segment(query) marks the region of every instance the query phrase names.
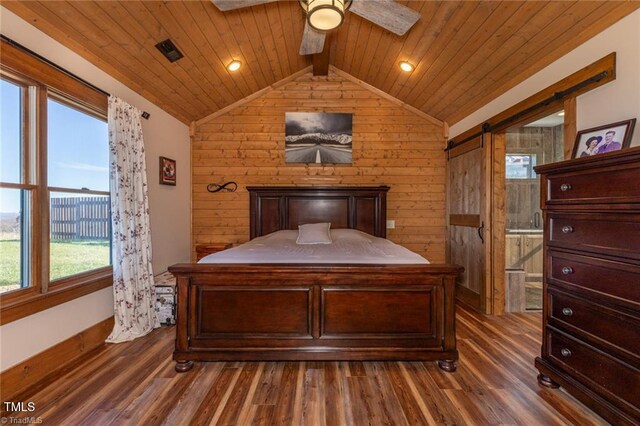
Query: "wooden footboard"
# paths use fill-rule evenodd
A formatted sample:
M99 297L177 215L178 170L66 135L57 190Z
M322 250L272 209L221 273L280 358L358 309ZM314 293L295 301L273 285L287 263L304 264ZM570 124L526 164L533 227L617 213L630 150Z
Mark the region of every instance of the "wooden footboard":
M168 269L177 278L178 302L175 360L177 372L190 369L194 361L249 360L439 360L441 368L453 372L458 356L455 337L455 277L463 269L453 265L302 265L263 264L255 265L177 264Z

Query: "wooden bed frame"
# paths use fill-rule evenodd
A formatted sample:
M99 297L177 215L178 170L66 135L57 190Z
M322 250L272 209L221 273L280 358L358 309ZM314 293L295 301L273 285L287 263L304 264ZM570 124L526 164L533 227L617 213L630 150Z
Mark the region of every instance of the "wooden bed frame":
M176 371L188 371L195 361L282 360L438 360L440 368L454 372L458 357L455 334L455 278L462 270L460 266L427 264L408 265L302 264L177 264L168 269L177 279L178 302L175 353ZM389 187L250 187L250 235L251 239L282 229L296 229L299 224L318 222L332 222L332 228L353 228L381 237L386 237L386 194Z

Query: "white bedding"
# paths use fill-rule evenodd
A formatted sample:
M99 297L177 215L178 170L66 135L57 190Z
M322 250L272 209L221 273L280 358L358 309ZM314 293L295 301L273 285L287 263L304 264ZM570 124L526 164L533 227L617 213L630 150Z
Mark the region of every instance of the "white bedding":
M239 246L209 255L201 259L198 263L338 263L371 264L422 264L429 263L425 258L409 250L386 239L375 237L360 231L348 229L331 230L332 244L314 244L306 245L296 244L297 230L282 230L252 240Z

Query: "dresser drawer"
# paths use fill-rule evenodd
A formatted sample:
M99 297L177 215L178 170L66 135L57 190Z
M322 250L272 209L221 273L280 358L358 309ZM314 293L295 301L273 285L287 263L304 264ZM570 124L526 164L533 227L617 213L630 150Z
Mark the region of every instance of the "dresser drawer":
M549 231L548 246L560 247L584 251L591 251L598 254L608 254L635 259L640 259L640 216L631 214L599 214L561 213L551 212L546 215Z
M640 357L640 318L634 317L595 303L566 294L553 289L549 289L549 298L548 323L554 326L564 328L573 327L598 340L612 345L619 349L636 357Z
M597 292L599 296L614 298L616 302L626 305L636 309L640 308L640 267L623 263L598 259L590 257L558 252L550 250L547 257L548 266L546 278L549 284L567 285L593 292Z
M557 174L547 176L547 204L562 204L623 203L640 202L640 185L636 184L640 181L640 168L632 164L620 165L615 169L593 169L577 173Z
M624 401L628 412L637 412L637 408L632 407L640 407L640 392L636 391L640 388L640 370L633 367L588 345L580 340L572 338L551 328L547 328L546 332L548 359L555 364L568 371L582 382L586 384L588 388L610 400Z
M548 329L547 340L549 354L549 359L555 364L566 370L570 370L582 383L592 383L597 386L587 385L590 389L609 399L620 399L633 406L640 407L640 392L635 391L640 388L640 371L635 368L588 345L580 340L569 337L552 329Z

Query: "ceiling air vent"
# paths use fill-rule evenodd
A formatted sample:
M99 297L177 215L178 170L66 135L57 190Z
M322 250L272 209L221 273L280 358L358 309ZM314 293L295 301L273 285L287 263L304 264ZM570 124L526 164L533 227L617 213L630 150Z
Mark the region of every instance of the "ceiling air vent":
M169 39L167 39L155 45L155 46L170 62L174 62L178 60L184 56L177 48L173 42Z

